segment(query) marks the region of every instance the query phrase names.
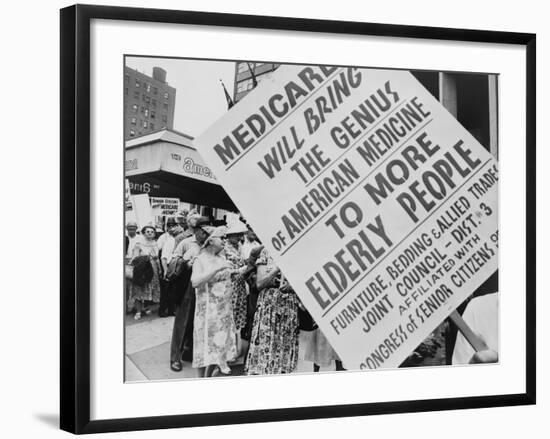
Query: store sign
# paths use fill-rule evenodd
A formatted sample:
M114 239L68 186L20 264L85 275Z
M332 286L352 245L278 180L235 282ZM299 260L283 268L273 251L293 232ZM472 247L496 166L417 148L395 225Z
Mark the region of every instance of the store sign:
M497 269L498 251L497 193L498 167L494 159L409 72L331 67L281 66L271 81L261 84L194 143L221 183L266 246L349 370L397 367L454 309Z
M165 155L167 159L164 164L163 169L188 177L211 183L217 184L216 180L212 171L206 164L198 152L190 148L183 148L176 145L166 144L164 147L166 152Z

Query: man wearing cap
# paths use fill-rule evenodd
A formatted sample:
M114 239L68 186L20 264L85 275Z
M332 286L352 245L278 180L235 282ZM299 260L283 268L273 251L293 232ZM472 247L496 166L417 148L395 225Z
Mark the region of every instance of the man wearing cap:
M126 252L126 258L132 258L134 248L137 242L140 242L142 239L141 235L137 235L138 226L135 221L128 221L126 227L128 240L128 244Z
M166 222L166 227L167 231L161 235L157 241L162 270L161 285L161 293L158 313L160 317L166 317L172 314L173 310L169 298L169 288L168 281L166 278L166 274L168 270L168 264L172 258L175 247L175 236L180 232L179 227L174 217L169 217Z
M193 333L193 323L195 308L195 293L190 281L192 270L192 263L199 253L202 245L208 236L207 232L201 227L209 224L209 219L195 214L190 214L187 218L188 230L193 234L179 243L173 253L172 259L181 258L183 263L181 272L177 286L178 301L179 305L176 314L171 341L170 358L170 366L173 371L181 371L183 367L182 360L192 361Z
M137 233L138 227L137 223L135 221L129 220L126 225L125 248L125 262L131 273L132 267L129 265L132 258L135 245L143 240L143 237ZM127 277L125 280L126 303L128 307L128 312L130 312L132 305L130 301L131 294L130 293L132 286L131 287L132 279Z

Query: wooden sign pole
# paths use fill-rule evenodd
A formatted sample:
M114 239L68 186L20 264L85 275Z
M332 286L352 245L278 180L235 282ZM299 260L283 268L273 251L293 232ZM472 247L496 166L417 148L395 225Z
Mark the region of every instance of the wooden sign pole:
M450 318L477 353L478 352L489 349L485 342L476 334L472 330L464 320L460 314L455 310L450 314Z

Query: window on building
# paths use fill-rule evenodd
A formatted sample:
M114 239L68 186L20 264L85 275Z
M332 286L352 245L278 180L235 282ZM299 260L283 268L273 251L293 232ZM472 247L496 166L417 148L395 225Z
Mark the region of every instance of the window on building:
M151 85L148 83L146 83L146 91L149 92L151 91Z
M138 110L138 106L137 104L133 104L132 107L132 109L133 113L137 114Z
M168 109L168 103L163 103L163 107L164 109Z
M149 124L151 130L154 130L155 129L155 125L152 123Z
M253 84L252 79L249 79L242 81L237 84L237 92L243 92L248 90L252 88L253 86Z
M158 89L157 87L153 87L153 94L156 95L158 94Z
M140 88L140 83L137 79L135 82L135 86L136 88Z
M148 105L150 102L151 98L149 96L145 96L144 100Z
M151 111L150 115L151 119L155 119L155 111Z
M125 84L129 84L130 78L130 77L127 73L125 76Z
M165 92L164 95L164 99L168 100L169 99L169 95L168 92Z
M130 136L133 137L135 136L135 130L130 130Z
M136 117L132 117L131 119L131 123L132 125L136 125L137 121L137 118Z
M145 114L145 117L148 117L149 115L149 111L146 107L144 114Z
M135 99L139 99L140 95L140 92L136 90L135 92L134 90L134 97Z
M167 115L165 114L163 114L162 119L163 122L167 122Z
M142 123L143 128L147 128L147 121L143 121L143 125Z

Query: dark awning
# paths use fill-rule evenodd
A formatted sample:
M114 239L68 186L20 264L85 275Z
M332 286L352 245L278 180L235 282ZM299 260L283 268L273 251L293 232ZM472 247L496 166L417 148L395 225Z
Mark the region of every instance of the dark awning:
M148 173L137 175L127 177L130 183L130 190L132 194L138 194L145 193L153 197L163 197L178 198L184 202L233 211L239 211L220 184L214 184L164 171L157 171Z

